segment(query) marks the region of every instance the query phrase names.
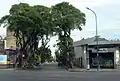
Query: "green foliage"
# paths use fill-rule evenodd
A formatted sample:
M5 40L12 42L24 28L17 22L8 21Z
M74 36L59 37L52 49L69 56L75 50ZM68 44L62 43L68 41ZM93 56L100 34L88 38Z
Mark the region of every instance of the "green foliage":
M18 57L19 56L22 62L22 55L24 50L28 51L27 52L27 59L25 60L29 60L28 62L32 63L32 60L34 63L34 55L37 50L38 52L38 44L39 40L42 40L42 44L43 46L41 47L45 47L49 41L51 36L54 34L52 34L53 32L53 27L52 20L51 16L52 17L50 13L50 8L43 6L39 5L31 6L29 4L23 3L19 3L21 4L17 4L13 5L9 12L9 15L2 17L0 21L0 25L2 25L7 26L7 30L8 28L9 30L14 32L14 36L16 37L17 43L17 47L21 49L17 50L19 51ZM48 48L45 48L42 50L46 50ZM40 58L44 58L44 56L45 55L42 55L43 57ZM44 52L43 54L45 54ZM47 57L46 55L45 57Z
M57 43L59 54L59 61L62 61L64 65L68 58L69 58L69 61L72 61L74 58L74 52L73 41L71 37L71 31L75 29L79 29L79 30L83 29L81 27L85 25L85 14L83 13L78 9L73 6L67 2L63 2L55 5L50 8L45 6L40 5L30 6L30 5L26 3L14 4L11 8L9 12L9 15L3 16L0 20L0 26L2 25L11 31L13 31L17 41L16 43L18 48L18 54L17 54L20 59L19 60L20 62L18 63L22 65L23 60L22 55L24 53L28 54L25 56L27 56L25 60L29 64L31 65L34 64L34 60L37 58L34 58L36 53L41 57L41 62L45 62L48 58L50 62L51 58L52 60L51 54L51 50L47 46L50 39L53 35L58 35L58 43ZM38 48L38 42L41 41L41 46L42 47Z
M40 57L41 55L41 63L43 63L48 60L51 59L51 50L47 47L45 47L41 46L38 50L39 52Z
M35 54L35 63L41 63L41 59L40 55Z
M46 60L49 62L55 62L55 58L54 60L53 56L49 56L51 57Z
M52 10L51 14L52 12L53 23L55 24L56 28L56 33L58 36L58 38L59 42L57 43L58 49L60 53L59 58L63 58L58 60L61 61L63 65L67 66L68 62L71 63L72 63L72 62L74 58L74 52L73 41L71 37L70 38L71 34L71 31L75 29L79 29L79 30L83 29L81 27L85 25L85 14L83 13L78 9L73 6L67 2L61 2L63 3L56 4L56 5L52 7Z
M84 24L85 26L85 14L81 12L81 11L70 4L66 2L61 2L63 3L60 3L52 7L52 11L53 21L55 23L56 27L60 28L64 31L69 32L69 29L73 30L76 29L80 29L81 31L81 28Z

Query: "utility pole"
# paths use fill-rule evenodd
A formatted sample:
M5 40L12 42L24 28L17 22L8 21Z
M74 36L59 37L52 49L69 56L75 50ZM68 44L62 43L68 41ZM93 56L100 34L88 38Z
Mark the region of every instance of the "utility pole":
M97 16L95 12L96 11L94 11L91 9L87 7L86 9L90 10L95 16L96 29L96 34L95 39L96 43L96 47L97 59L97 71L101 70L100 69L99 59L98 46L98 33L97 20Z

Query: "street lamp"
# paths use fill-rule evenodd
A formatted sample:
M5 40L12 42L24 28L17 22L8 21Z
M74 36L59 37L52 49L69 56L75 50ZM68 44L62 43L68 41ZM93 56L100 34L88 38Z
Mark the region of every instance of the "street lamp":
M96 11L94 11L91 9L87 7L85 8L89 10L95 15L96 28L96 44L97 56L97 68L98 72L100 68L99 62L99 58L98 47L98 34L97 21L97 16L95 12Z

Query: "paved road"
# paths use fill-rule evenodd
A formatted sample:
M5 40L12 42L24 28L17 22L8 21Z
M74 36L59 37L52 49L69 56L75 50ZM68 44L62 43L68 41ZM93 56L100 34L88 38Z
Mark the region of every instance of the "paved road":
M11 70L0 70L0 81L120 81L120 72L71 72L65 71L56 67L54 66L56 65L45 65L43 70L35 71L32 70L32 71L19 70L15 71Z

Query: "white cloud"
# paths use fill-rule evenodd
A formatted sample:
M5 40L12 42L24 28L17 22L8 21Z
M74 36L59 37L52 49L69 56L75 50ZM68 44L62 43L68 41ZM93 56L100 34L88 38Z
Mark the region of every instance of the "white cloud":
M100 6L113 4L118 2L114 2L118 0L69 0L69 2L79 8L82 7L95 7Z

